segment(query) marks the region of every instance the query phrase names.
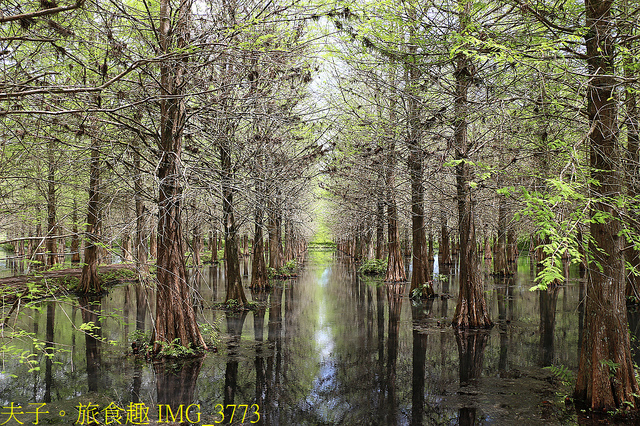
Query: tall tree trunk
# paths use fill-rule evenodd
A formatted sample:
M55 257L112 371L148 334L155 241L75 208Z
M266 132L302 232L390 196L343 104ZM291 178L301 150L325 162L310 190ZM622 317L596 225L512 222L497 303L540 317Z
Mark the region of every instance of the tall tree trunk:
M486 262L490 262L490 261L493 257L491 246L490 242L491 238L490 236L485 236L484 245L484 258Z
M293 247L294 242L293 231L293 225L291 220L287 219L285 221L285 253L284 260L285 258L285 263L295 258Z
M200 254L203 246L203 242L200 227L197 223L193 228L192 239L192 243L193 261L195 266L201 266L202 263Z
M242 242L243 240L243 248L242 252L243 256L249 256L250 252L249 251L249 241L248 234L244 232Z
M87 217L86 234L84 254L84 264L80 280L79 289L80 293L101 293L102 289L99 277L97 272L98 260L98 252L99 216L100 190L99 186L100 176L100 140L96 137L92 138L91 152L89 194Z
M269 268L280 269L284 264L284 258L281 239L281 223L279 207L274 203L273 203L270 210L268 222L269 240Z
M235 222L233 199L233 168L231 156L231 140L224 140L220 149L220 153L222 176L223 214L223 218L225 238L225 263L226 291L225 302L231 300L235 300L242 305L246 305L247 301L242 284L242 280L239 263L237 226Z
M141 284L146 283L149 277L147 236L145 206L142 196L143 191L142 180L141 160L139 152L135 148L133 159L134 167L135 171L134 188L135 193L134 197L135 201L136 221L135 246L136 267L140 280Z
M160 138L158 142L160 154L160 162L157 173L159 182L158 203L157 278L155 325L151 341L154 353L158 354L164 344L172 343L177 338L182 346L207 347L199 330L189 293L182 228L181 206L182 196L181 180L182 174L181 166L182 134L186 116L183 94L185 73L184 63L165 60L160 63L160 83L162 92L172 95L160 100ZM176 20L172 27L172 6L170 0L161 0L159 37L160 49L163 54L173 53L175 49L184 49L188 44L188 24L191 6L191 0L181 2L177 11L173 15Z
M395 200L392 194L390 195L387 204L388 226L388 235L389 239L388 246L388 253L389 253L385 282L403 282L407 280L405 271L403 258L400 247L399 236L397 210Z
M398 217L395 188L396 146L395 134L392 131L388 139L386 154L384 161L385 167L385 187L387 214L388 260L385 278L385 282L403 282L407 281L403 258L400 245L400 241L398 225ZM393 95L390 100L389 111L389 122L395 124L397 120L396 111L397 99ZM395 83L395 75L391 74L390 81Z
M506 200L506 196L499 193L498 222L497 249L496 249L494 261L494 273L499 276L507 276L512 274L508 264L507 259L507 223Z
M57 254L56 235L57 231L56 220L56 197L55 174L56 169L54 153L55 153L55 139L51 138L47 146L48 156L48 180L47 203L47 238L46 242L47 262L48 267L54 266L57 262Z
M382 200L378 200L377 204L376 221L376 240L375 255L375 259L382 259L384 250L384 204Z
M260 290L268 287L268 278L265 260L263 228L265 199L266 190L264 182L263 172L263 157L260 153L256 158L256 175L255 182L256 202L254 216L254 234L252 248L252 259L251 288Z
M440 266L446 265L450 265L452 263L450 246L449 239L449 232L447 224L447 212L443 209L440 214L441 230L440 235L439 254L438 252Z
M460 328L476 328L492 326L484 296L483 284L480 278L474 219L474 203L471 189L472 171L468 156L471 146L467 137L467 125L468 106L467 95L468 89L473 79L474 67L471 61L463 51L455 56L455 69L454 76L456 81L454 131L456 158L458 162L456 166L456 175L458 210L458 226L460 237L460 270L459 277L460 287L457 305L453 320L453 326ZM469 15L472 2L468 0L460 0L460 6L459 17L461 34L466 34L469 23Z
M507 228L507 261L510 263L517 263L518 254L517 241L514 227ZM513 268L517 268L517 265Z
M627 140L627 146L628 154L626 171L628 199L638 199L640 195L640 127L639 119L640 113L637 103L637 83L626 86L625 100ZM626 261L635 269L636 273L631 272L627 273L627 282L626 295L633 298L636 302L640 304L640 278L637 274L640 269L640 250L628 241L625 253ZM640 236L640 209L637 205L629 207L630 226L636 236ZM625 60L625 77L630 80L635 78L640 61L636 56ZM634 25L630 23L623 32L628 37L635 37ZM623 2L625 16L630 16L631 10L628 0ZM630 50L635 47L636 41L628 41L625 47Z
M424 199L422 150L420 146L420 142L417 134L412 134L409 138L408 142L409 152L408 162L411 184L412 241L412 261L413 267L410 291L421 288L423 297L431 297L435 294L430 281L428 262L426 254L426 239L424 223ZM411 132L416 133L419 125L419 118L417 115L417 107L415 99L412 96L410 111Z
M611 202L621 195L620 154L617 137L616 83L614 64L614 46L615 20L612 13L612 0L586 0L586 24L589 29L585 37L589 78L587 85L587 111L591 125L589 134L591 178L599 183L590 187L590 197L593 203L592 216L606 214L606 220L592 220L590 226L591 233L585 320L586 325L582 336L581 351L575 393L576 399L583 401L593 410L606 411L626 407L628 403L637 408L639 390L630 351L630 342L625 299L625 270L621 226L615 204Z
M158 240L157 233L157 229L156 225L152 225L149 240L149 257L153 259L157 259L158 255L157 253L158 251L157 244Z
M125 231L122 235L121 239L122 243L121 245L122 253L122 260L125 262L131 262L133 259L131 239L129 232Z

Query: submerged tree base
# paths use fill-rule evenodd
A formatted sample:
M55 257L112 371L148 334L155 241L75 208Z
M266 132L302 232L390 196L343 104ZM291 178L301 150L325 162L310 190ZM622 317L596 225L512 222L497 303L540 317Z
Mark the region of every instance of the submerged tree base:
M41 272L36 275L23 275L0 279L0 291L3 295L2 302L5 304L14 303L17 299L25 297L31 300L41 299L50 296L63 294L67 292L76 292L80 281L82 269L78 268L70 268ZM132 265L114 265L102 266L98 268L98 275L104 287L110 287L121 283L138 281L138 274Z

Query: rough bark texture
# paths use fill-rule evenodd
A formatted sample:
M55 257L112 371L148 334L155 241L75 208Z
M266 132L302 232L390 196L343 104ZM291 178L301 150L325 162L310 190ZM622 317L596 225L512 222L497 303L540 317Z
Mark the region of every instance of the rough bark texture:
M249 241L248 234L244 233L246 234L243 234L242 242L243 246L242 252L243 256L249 256L250 252L249 251Z
M494 260L494 274L501 276L507 276L512 274L507 261L507 222L506 201L506 197L503 195L499 195L498 222L498 226L497 247Z
M490 241L492 239L488 236L486 236L484 242L484 257L485 261L489 262L493 257Z
M263 199L264 189L263 184L261 179L256 179L256 192L258 196L255 209L254 218L255 228L252 249L252 270L250 287L256 289L265 289L268 285L268 278L265 259L264 246L263 226L264 214L263 208L264 198ZM262 164L259 158L259 167Z
M133 261L133 257L131 239L130 233L126 232L122 234L122 243L121 247L122 251L122 260L126 262L130 262Z
M409 139L409 148L410 152L408 161L411 183L412 234L412 261L413 267L410 292L421 287L423 297L433 297L434 291L431 282L431 277L429 271L429 265L426 253L426 238L424 224L424 203L423 170L422 151L416 138Z
M236 300L240 305L245 305L247 301L242 284L242 279L240 269L238 251L238 238L237 227L235 221L233 199L234 193L232 184L233 180L233 175L232 162L230 153L230 141L228 141L220 147L220 154L222 173L223 213L223 218L225 238L225 265L226 291L225 302L232 300Z
M189 293L182 228L181 207L182 195L181 180L182 174L181 167L182 133L185 117L184 99L181 97L184 83L184 65L167 60L160 63L161 75L160 84L164 92L173 95L161 100L160 135L158 146L160 153L160 163L157 171L159 183L158 204L157 280L155 327L151 341L155 354L161 350L161 343L171 343L177 338L182 346L207 347L199 331ZM181 49L187 45L187 25L191 5L191 1L181 3L172 27L170 0L162 0L160 4L160 22L159 39L161 51L168 54L175 48Z
M403 258L400 247L399 238L399 233L397 223L397 211L394 199L390 198L387 203L388 225L388 235L389 239L388 246L388 260L387 269L385 277L385 282L403 282L407 280L405 271Z
M620 158L617 137L617 119L614 70L614 42L612 38L615 31L611 0L586 0L586 23L589 29L586 39L588 69L590 76L587 88L588 114L591 126L590 139L590 157L592 178L598 181L600 185L591 185L590 196L594 203L592 214L607 214L612 216L604 221L593 221L590 226L592 239L590 243L591 258L588 266L587 293L585 308L585 328L583 332L575 396L593 410L609 411L624 407L629 403L637 408L639 390L631 357L625 298L625 277L623 247L623 237L619 236L621 226L613 203L609 201L621 194Z
M157 259L157 239L158 241L157 235L156 226L152 226L152 227L149 239L149 257L153 259Z
M279 210L275 204L272 204L269 215L268 223L269 243L269 268L280 269L284 264L284 256L282 247L281 234L282 227L281 226L281 219Z
M99 228L99 212L100 194L99 190L100 170L100 144L98 138L92 138L90 171L89 198L87 216L86 237L84 253L84 264L78 290L82 293L102 293L102 288L97 272L98 260L98 247L97 247Z
M507 259L508 263L516 263L519 253L518 254L517 241L514 227L510 227L507 231ZM518 265L514 265L514 270L516 266ZM510 271L513 273L513 270Z
M454 136L457 165L456 170L457 199L458 203L458 226L460 237L460 271L459 276L460 288L456 310L452 322L454 327L465 328L475 328L492 326L484 296L482 283L479 272L474 219L474 205L470 183L472 179L472 170L467 156L471 147L467 137L467 124L468 106L467 95L468 89L473 79L474 67L469 58L462 52L455 57L455 68L456 92L455 101ZM460 33L465 34L468 23L468 18L471 2L465 2L461 4L460 19Z
M441 226L440 240L438 258L439 256L439 265L449 265L452 263L450 247L449 240L449 233L447 225L447 214L443 209L440 216Z
M285 230L285 250L284 257L285 263L295 258L295 255L293 247L294 246L293 227L293 223L289 220L285 220L284 226Z

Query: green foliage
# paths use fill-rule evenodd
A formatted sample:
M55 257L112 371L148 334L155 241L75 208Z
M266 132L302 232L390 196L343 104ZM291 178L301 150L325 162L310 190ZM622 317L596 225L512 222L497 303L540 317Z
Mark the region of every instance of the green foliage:
M329 229L323 221L317 224L316 231L310 243L308 244L312 245L327 246L325 245L335 246ZM317 209L322 210L323 208L322 206Z
M13 243L3 243L5 244L0 244L0 249L1 249L8 252L15 252L15 247Z
M558 366L551 365L543 368L552 372L555 377L559 379L564 386L568 386L572 384L575 378L573 372L569 370L566 366L562 365Z
M272 279L277 276L277 271L275 268L267 267L267 274L269 279Z
M218 316L213 323L207 323L199 324L200 330L204 338L207 345L215 347L221 343L221 338L223 318L222 316Z
M364 261L360 267L358 268L358 272L365 275L380 275L385 273L387 268L387 258L383 259L376 259L368 260Z
M151 330L147 331L137 329L135 330L129 334L129 340L140 342L149 342L151 338Z
M56 271L63 270L69 268L69 265L65 263L58 263L54 265L47 269L49 271Z
M504 188L505 194L511 193L518 195L524 203L524 208L514 216L515 220L521 220L523 215L532 221L536 228L535 234L543 244L535 248L541 248L544 254L542 261L543 268L539 271L536 279L537 285L533 286L530 290L546 289L550 284L564 279L562 261L562 257L566 252L573 263L580 263L583 257L578 239L578 230L580 225L589 222L585 184L575 181L567 181L561 177L546 179L546 189L544 193L536 191L530 191L523 187L516 190L512 188ZM564 216L558 213L566 208L570 212Z
M169 358L183 358L197 356L200 352L193 348L190 342L188 347L182 346L179 337L170 342L170 343L158 341L155 342L160 345L161 349L157 355L158 357Z
M294 258L286 263L283 267L277 269L275 268L267 267L267 273L269 279L277 279L286 278L294 276L297 267L297 263Z
M294 259L290 259L292 260L287 261L284 266L280 268L279 272L284 275L290 275L294 273L297 267L297 261Z
M614 378L618 368L619 368L620 364L618 363L612 362L614 361L609 359L599 360L600 365L609 369L609 373L611 378Z
M237 300L235 299L231 299L221 305L224 309L236 312L245 311L245 307Z
M57 279L58 283L65 288L70 291L74 291L78 289L80 283L80 279L76 277L66 275Z
M431 284L429 283L425 283L420 287L418 287L414 288L411 292L411 296L409 296L413 299L419 299L426 296L428 294L427 291L429 288Z

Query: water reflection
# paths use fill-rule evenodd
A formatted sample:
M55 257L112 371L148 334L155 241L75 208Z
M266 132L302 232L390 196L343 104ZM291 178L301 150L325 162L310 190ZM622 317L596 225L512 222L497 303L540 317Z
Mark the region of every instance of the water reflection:
M79 300L83 324L87 326L85 333L85 348L86 366L88 389L91 393L104 389L103 376L100 371L101 367L101 357L102 331L100 318L100 314L102 302L101 297L82 296Z
M226 408L224 412L225 418L230 419L236 407L230 406L236 403L235 399L238 383L238 372L239 362L237 357L239 345L244 324L247 315L247 311L243 311L239 313L226 313L227 332L230 337L227 344L228 350L228 359L226 364L224 386L224 405Z
M52 372L54 351L54 334L55 312L55 302L47 302L47 309L45 347L44 351L45 353L45 392L43 402L48 403L52 402L51 395L53 380Z
M199 321L218 325L223 317L220 351L181 366L154 365L122 355L130 347L134 321L137 336L150 329L153 294L142 286L116 288L100 300L75 302L45 302L41 314L25 310L10 322L33 332L46 343L42 349L34 349L30 339L21 350L55 353L53 358L40 356L41 370L28 373L28 367L6 356L4 370L20 377L0 376L0 398L4 404L13 401L49 402L52 410L69 399L98 397L121 404L142 402L157 412L157 404L181 405L200 404L204 423L219 420L215 407L221 404L259 404L262 425L317 424L464 424L480 423L511 424L522 418L542 423L538 408L542 398L534 389L551 387L548 383L519 382L522 371L541 371L539 366L554 363L574 370L577 366L579 321L583 321L578 301L584 298L584 285L572 278L560 289L542 294L528 291L532 285L527 258L518 268L517 274L507 279L486 281L487 303L497 326L487 333L456 333L449 326L458 286L456 275L439 275L437 299L414 305L409 301L407 285L389 285L368 277L358 277L354 263L341 263L330 253L311 253L298 279L276 283L270 291L249 292L258 309L238 314L222 313L212 305L224 297L224 269L211 264L192 276ZM101 326L89 335L78 331L82 323L92 322ZM517 393L517 408L501 409L502 401ZM107 345L106 340L118 342L117 346Z
M513 304L512 306L514 281L513 277L495 277L495 285L498 308L498 317L497 326L500 340L499 351L499 357L498 370L501 377L505 376L508 369L507 361L510 344L510 336L509 329L512 318Z
M428 342L428 334L420 330L422 323L430 317L433 306L433 299L429 299L423 303L416 303L412 305L413 332L412 371L412 394L411 417L411 425L422 425L424 417L425 397L425 387L426 357Z
M156 380L157 406L158 423L164 423L173 422L177 421L189 423L193 423L200 420L200 408L196 402L196 395L197 382L203 362L203 359L199 357L185 362L174 363L170 361L158 362L153 364Z
M559 288L556 286L547 289L538 291L540 304L540 326L539 330L540 336L540 364L542 367L553 365L555 345L554 333L556 320L556 307L558 298Z
M483 330L477 331L455 330L455 335L458 349L459 359L459 379L461 390L458 392L463 395L475 395L479 392L475 390L467 390L466 387L477 385L483 369L483 364L484 354L488 339L489 333ZM476 425L477 407L466 404L460 407L458 415L460 425Z

